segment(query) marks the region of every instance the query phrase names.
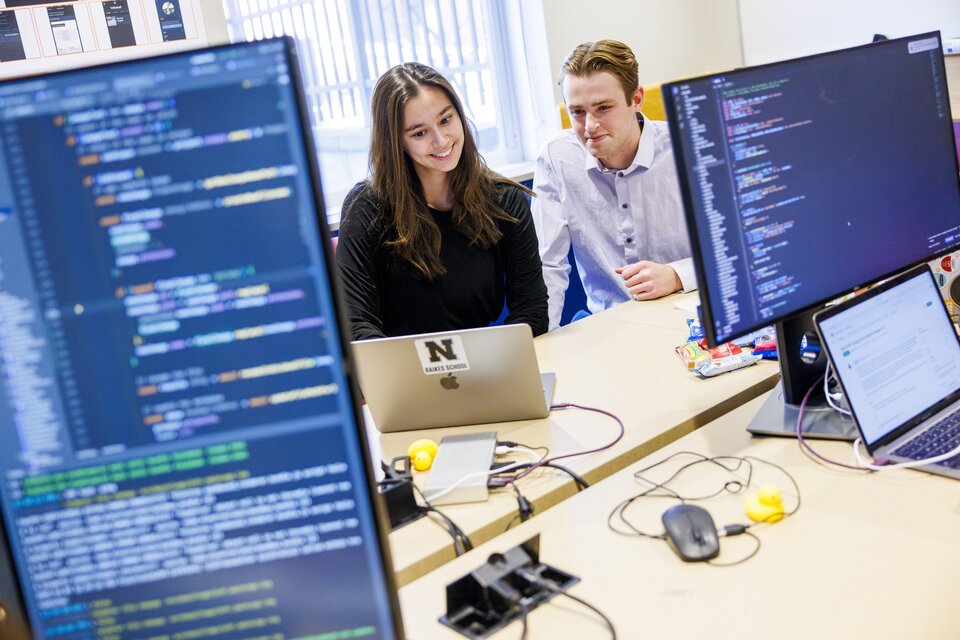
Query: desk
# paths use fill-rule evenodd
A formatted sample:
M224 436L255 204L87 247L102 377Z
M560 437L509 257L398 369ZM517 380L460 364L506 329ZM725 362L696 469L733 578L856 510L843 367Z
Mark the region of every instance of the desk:
M399 591L409 638L461 638L435 621L445 610L444 586L482 563L491 553L511 548L539 532L541 561L583 578L570 592L596 606L613 620L620 638L703 638L741 640L745 638L956 638L958 634L953 612L959 590L955 578L960 568L960 483L916 471L900 470L871 475L826 468L805 457L794 439L751 439L744 429L763 398L753 401L659 451L640 464L624 470ZM804 502L796 515L780 523L756 528L763 545L754 558L738 566L722 568L681 562L664 542L620 536L607 529L607 516L618 502L639 492L633 470L684 449L710 455L753 455L783 465L795 476ZM608 632L593 614L562 596L529 615L529 638L608 638ZM718 524L745 522L742 496L700 503L713 514ZM651 499L639 507L637 520L652 533L662 531L658 515L672 503ZM747 536L721 540L720 561L730 561L751 547ZM812 445L830 458L852 461L850 443L817 441ZM757 465L760 480L776 481L787 492L788 482ZM519 624L515 623L496 637L518 638ZM695 492L701 473L691 474L690 490Z
M593 484L773 387L780 373L775 363L766 362L711 379L701 379L686 370L672 349L686 339L685 313L673 308L673 297L656 302L632 303L587 318L535 339L535 345L541 370L557 372L556 402L570 402L602 408L618 414L627 426L624 438L610 450L562 462ZM552 412L547 419L390 434L369 433L379 456L388 459L403 454L411 441L426 436L438 441L443 435L496 429L502 439L550 448L551 455L597 448L613 439L619 430L614 421L598 414L571 409ZM423 519L391 533L390 543L399 586L405 584L455 558L449 533L436 523ZM476 545L502 533L517 513L516 497L509 489L494 493L488 502L445 506L441 509L466 532ZM545 469L522 480L520 490L534 504L537 515L577 492L568 475Z

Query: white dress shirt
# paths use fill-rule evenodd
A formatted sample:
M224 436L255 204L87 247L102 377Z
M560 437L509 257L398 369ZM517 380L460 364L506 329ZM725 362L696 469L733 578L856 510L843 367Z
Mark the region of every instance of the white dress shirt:
M575 260L585 291L589 310L594 313L632 299L622 279L614 270L644 260L670 265L676 271L684 291L696 289L696 282L668 125L664 122L645 119L636 155L629 167L622 170L608 170L584 148L571 130L563 131L546 144L538 159L534 177L532 211L537 232L545 282L548 290L550 330L559 326L570 269L568 254L572 243Z

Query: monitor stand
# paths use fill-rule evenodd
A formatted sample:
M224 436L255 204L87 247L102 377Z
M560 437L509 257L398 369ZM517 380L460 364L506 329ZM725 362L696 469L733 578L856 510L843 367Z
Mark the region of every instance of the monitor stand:
M792 316L776 324L778 355L781 372L781 381L769 396L746 429L755 435L795 437L800 405L811 386L817 383L817 389L811 393L805 406L801 431L804 438L845 440L852 441L859 435L852 418L832 409L827 403L823 394L822 377L826 369L827 357L820 344L813 321L813 314L820 309L815 309Z

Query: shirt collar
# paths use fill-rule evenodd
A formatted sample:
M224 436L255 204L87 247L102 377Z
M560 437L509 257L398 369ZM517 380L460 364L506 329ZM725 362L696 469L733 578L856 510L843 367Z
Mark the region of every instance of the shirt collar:
M637 123L642 129L637 152L629 167L618 171L605 168L598 160L588 153L586 155L584 168L588 171L595 170L604 174L621 172L626 175L638 168L649 169L653 164L655 149L655 132L653 127L642 127L647 118L641 113L637 113Z

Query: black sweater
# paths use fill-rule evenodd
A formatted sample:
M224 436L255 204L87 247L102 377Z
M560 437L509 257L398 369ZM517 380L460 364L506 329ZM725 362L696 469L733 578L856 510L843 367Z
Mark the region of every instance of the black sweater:
M428 281L385 243L397 235L390 222L390 208L377 200L367 182L361 182L351 190L344 202L336 255L351 322L351 335L354 340L488 326L500 316L505 300L508 310L507 323L528 323L536 336L548 329L547 291L543 280L536 235L525 193L512 185L499 185L499 206L517 222L497 221L503 236L497 245L486 249L470 245L468 239L453 226L450 213L429 209L441 232L440 259L448 272L437 278Z

